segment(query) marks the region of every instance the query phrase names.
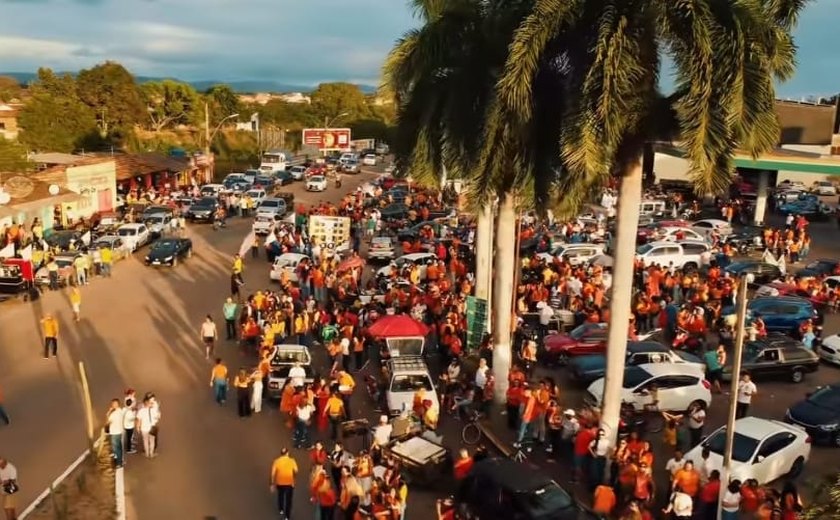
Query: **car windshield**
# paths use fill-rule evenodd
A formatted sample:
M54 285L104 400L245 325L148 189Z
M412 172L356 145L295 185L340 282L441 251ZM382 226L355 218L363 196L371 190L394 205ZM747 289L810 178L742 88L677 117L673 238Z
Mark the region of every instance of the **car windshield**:
M429 377L423 374L398 374L393 377L390 388L391 392L411 392L415 391L420 387L424 388L427 391L431 391L433 387L432 386Z
M310 362L310 358L307 352L302 350L291 350L279 349L275 354L271 361L271 365L283 365L296 363L300 363L307 366Z
M146 222L154 224L163 223L164 221L164 217L162 216L151 216L146 219Z
M529 511L529 518L556 518L557 513L573 506L572 498L559 486L553 481L538 489L516 494L515 500L524 511Z
M118 234L121 236L133 236L137 234L137 230L134 228L122 228L118 230Z
M73 265L74 258L62 257L56 257L55 260L59 267L62 268L68 267L72 265Z
M640 255L643 255L650 251L654 247L650 244L645 244L641 246L640 246L636 249L636 253Z
M310 181L315 182L321 182L325 179L324 177L319 175L320 176L313 176L310 180Z
M280 201L278 200L263 200L260 205L258 209L269 208L276 208L280 206Z
M175 240L160 240L153 243L150 250L156 251L160 251L171 250L175 248L176 244Z
M635 388L640 385L649 380L652 376L649 372L638 366L627 366L624 372L623 387L627 389Z
M592 331L596 327L590 324L585 324L579 326L570 332L569 336L573 339L578 340L583 338L587 333Z
M734 439L732 455L733 460L741 463L750 461L758 446L759 440L744 435L736 431L734 435ZM719 455L723 456L725 450L726 440L726 429L725 427L718 430L703 442L702 446Z
M840 387L825 386L819 389L806 400L820 407L836 410L840 410Z
M206 208L212 207L214 203L213 199L200 199L193 204L193 208L203 207Z
M744 358L749 360L753 360L757 358L763 351L764 345L760 343L748 343L744 345Z

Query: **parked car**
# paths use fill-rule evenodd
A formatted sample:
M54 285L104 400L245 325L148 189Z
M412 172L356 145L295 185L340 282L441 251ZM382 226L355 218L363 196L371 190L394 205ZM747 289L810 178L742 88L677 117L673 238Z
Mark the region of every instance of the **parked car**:
M636 250L636 258L643 262L646 267L655 264L662 266L667 266L672 265L676 268L691 269L697 269L701 264L701 255L710 250L709 246L704 242L697 242L691 241L679 242L662 241L658 242L653 242L639 246Z
M593 354L605 353L607 336L607 323L585 323L580 325L567 334L551 334L546 336L543 343L543 348L538 353L538 358L540 362L548 364L566 365L571 357Z
M733 229L730 223L724 220L718 219L703 219L694 222L691 226L692 229L707 238L711 235L712 231L715 231L721 237L725 237L733 233Z
M406 264L418 264L420 268L420 276L421 280L425 279L426 271L427 268L426 263L430 260L437 260L435 253L425 252L413 253L405 255L399 257L388 265L378 269L376 273L377 277L390 277L395 269L398 273Z
M394 243L392 238L387 236L380 236L372 238L367 257L371 261L389 261L393 259L395 254L394 249Z
M837 188L832 182L828 181L817 181L812 185L811 192L821 196L833 196L837 195Z
M290 171L283 170L285 171L280 171L275 173L274 177L276 185L283 186L287 185L292 183L295 179Z
M295 364L299 364L304 370L305 374L304 383L312 383L314 376L314 371L311 365L311 356L307 347L302 345L286 344L275 345L269 361L269 372L266 391L266 395L271 399L280 399L288 377L289 372Z
M654 239L661 228L681 228L686 229L690 227L691 223L685 220L655 220L655 221L645 225L640 226L637 231L637 242L640 244L644 244Z
M268 195L266 189L260 188L254 188L256 189L251 189L246 192L245 191L245 195L250 197L254 203L254 207L258 207L261 203Z
M151 233L145 224L139 223L130 223L122 225L118 228L117 233L123 240L129 250L133 252L147 244L151 238Z
M767 331L772 332L780 332L798 336L800 325L807 320L811 319L817 324L821 324L822 318L811 302L802 298L790 296L757 298L750 300L747 307L749 317L760 315L765 324Z
M833 259L827 259L823 258L810 262L802 269L797 272L795 276L802 277L819 277L840 274L840 261Z
M694 366L701 375L706 369L703 360L685 351L673 350L667 346L655 341L641 341L639 342L628 342L625 366L629 366L656 363L686 364ZM605 376L606 368L606 356L601 354L587 355L572 358L569 362L569 369L574 379L580 382L588 383Z
M644 410L645 406L651 404L652 398L650 392L653 387L657 388L659 411L669 411L686 412L691 406L699 404L707 409L711 401L710 384L695 366L687 364L675 364L655 363L651 364L629 366L625 368L621 396L621 400L631 405L637 410ZM603 402L605 378L599 378L588 387L588 400L600 406Z
M292 282L297 282L298 278L297 269L301 262L312 260L306 255L298 253L283 253L275 258L270 271L269 276L270 280L279 281L282 279L283 272L287 273L288 279Z
M298 165L299 166L292 166L288 171L291 176L293 180L299 181L304 180L307 169L306 167Z
M782 273L780 269L777 265L757 260L744 260L730 264L724 268L724 271L730 273L733 277L737 277L747 274L752 274L752 284L766 284L776 280L782 277Z
M840 448L840 384L820 386L815 391L807 393L805 399L795 404L788 409L785 416L787 422L803 427L808 435L817 443L826 444Z
M555 258L574 266L587 263L599 256L604 254L604 246L601 244L577 243L565 244L558 247L549 253L540 253L536 255L548 263L553 262Z
M226 189L225 184L206 184L200 187L200 195L203 197L216 197Z
M385 221L405 219L408 215L409 208L405 204L399 203L393 203L379 210L381 218Z
M104 235L97 238L91 245L91 249L102 249L107 248L111 249L113 261L116 261L130 255L130 251L123 241L121 237L117 235Z
M398 416L404 411L411 411L413 407L413 400L415 392L420 388L425 389L425 399L432 401L434 407L438 407L439 403L432 379L424 360L421 356L402 355L388 360L385 367L387 383L385 398L390 416Z
M743 482L749 479L756 479L760 485L768 484L784 476L794 478L801 473L810 456L811 440L805 429L779 421L749 416L738 419L735 423L735 428L730 479ZM703 450L708 449L710 453L709 458L710 470L723 471L723 459L726 442L726 425L715 431L699 444L685 454L685 459L700 461Z
M175 228L175 221L170 214L158 213L147 216L142 220L148 228L152 239L156 239L170 234Z
M754 251L762 251L764 248L762 228L743 228L723 238L723 243L728 244L736 250L740 254L745 255Z
M212 222L214 218L215 213L219 206L219 203L217 199L212 197L202 197L202 198L194 202L186 212L185 215L186 220L194 223L197 222Z
M750 373L752 378L758 380L764 379L777 381L783 378L798 384L803 381L806 373L815 372L819 367L819 358L817 354L792 338L786 338L781 335L773 335L768 339L745 342L741 369ZM723 369L723 380L731 380L732 374L732 364L727 364Z
M178 265L179 260L191 258L193 249L191 239L187 238L164 238L153 243L145 258L145 265L158 266L164 265L173 267Z
M600 517L576 501L574 497L548 476L540 471L534 469L531 465L506 458L486 458L475 463L467 476L458 486L455 496L455 508L463 518L487 520L596 520Z
M310 177L307 181L306 186L306 191L313 191L322 192L327 189L327 180L325 176L319 175Z
M277 216L282 216L289 210L289 206L284 198L278 197L266 197L256 208L255 216L268 216L272 217Z
M256 235L266 236L271 233L279 222L283 221L283 216L276 214L257 214L252 225L252 229Z
M803 289L798 285L794 283L787 283L781 280L777 280L761 286L755 292L755 297L793 296L809 300L817 309L821 309L827 304L827 299L814 296L808 291Z
M822 339L822 340L816 349L817 355L825 362L840 366L840 334L833 334Z
M75 259L81 256L81 253L77 251L65 252L57 254L54 258L59 268L58 274L59 282L59 286L68 286L76 284L74 273L74 265ZM44 287L49 286L49 275L47 267L43 266L37 270L34 277L36 285Z

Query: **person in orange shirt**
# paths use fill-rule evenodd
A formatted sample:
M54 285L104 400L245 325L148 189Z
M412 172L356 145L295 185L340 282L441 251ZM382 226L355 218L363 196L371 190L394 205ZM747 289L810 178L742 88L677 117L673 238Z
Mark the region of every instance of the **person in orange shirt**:
M278 458L273 461L270 476L270 491L277 491L278 508L279 512L286 518L292 518L293 493L298 467L295 460L289 456L288 449L283 447Z
M700 489L700 477L699 473L694 467L692 461L687 460L682 468L675 473L673 481L673 487L679 486L685 494L687 494L693 498L697 497L697 495Z
M224 403L226 399L228 384L228 370L221 358L216 358L214 367L211 371L210 385L214 390L215 401L220 405Z
M467 476L473 465L474 461L467 450L463 448L459 452L459 459L454 463L453 470L454 478L458 481L462 480Z
M526 435L534 426L533 422L537 419L538 413L537 396L529 389L525 389L524 402L519 430L514 447L519 448Z
M611 514L616 505L616 498L614 490L610 485L602 484L597 486L594 493L592 510L596 513L607 515Z

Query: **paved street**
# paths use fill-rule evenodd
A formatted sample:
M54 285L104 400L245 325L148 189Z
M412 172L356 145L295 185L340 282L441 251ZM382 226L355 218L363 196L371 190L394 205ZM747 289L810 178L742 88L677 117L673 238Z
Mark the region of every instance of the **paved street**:
M27 504L85 448L84 419L77 382L76 362L86 362L99 428L108 401L128 387L157 393L162 409L160 457L152 460L130 455L126 467L130 518L237 519L274 517L274 499L268 488L269 464L283 446L290 446L290 437L275 409L264 409L263 414L240 421L231 400L225 408L214 405L208 384L210 365L203 357L198 331L202 317L209 312L221 323L221 305L228 292L229 260L249 229L250 219L233 219L228 229L214 233L209 225L189 227L196 253L193 258L174 269L153 270L141 265L141 256L119 263L111 280L98 279L83 290L82 323L73 325L67 294L54 292L31 304L16 302L0 306L0 379L13 425L0 430L0 453L18 465L21 485L20 504ZM787 406L800 398L813 386L840 380L839 369L825 366L799 386L788 383L759 383L760 394L750 411L757 416L781 418ZM38 319L46 312L54 312L61 323L58 360L42 360ZM840 255L840 235L834 222L812 225L815 239L812 258ZM411 488L407 510L409 517L428 518L435 498L445 493ZM836 470L836 450L815 446L805 478ZM307 486L309 464L303 452L297 454L302 470L295 499L296 518L306 518L309 512ZM246 263L246 293L268 286L268 268L264 259ZM306 194L299 182L292 186L298 201L307 204L339 199L340 193L331 186L325 194ZM363 386L360 380L352 408L372 420L377 416L367 405ZM715 395L708 426L715 427L725 421L725 399ZM441 427L449 446L458 445L460 425L446 416ZM222 343L220 353L234 370L243 360L233 344ZM371 172L344 176L344 192L376 177ZM582 392L573 386L563 385L567 406L577 406ZM825 335L840 331L840 318L833 314L826 319ZM567 485L557 465L545 465L563 485ZM657 458L659 469L668 457L659 450ZM562 369L552 375L565 382ZM532 458L542 464L541 455Z

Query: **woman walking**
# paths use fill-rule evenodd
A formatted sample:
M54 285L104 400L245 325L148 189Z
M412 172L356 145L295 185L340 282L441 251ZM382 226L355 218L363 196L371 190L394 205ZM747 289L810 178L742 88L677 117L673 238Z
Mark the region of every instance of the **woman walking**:
M250 408L255 413L260 413L261 409L263 394L263 375L259 367L251 374L251 399Z
M244 368L241 367L234 381L234 385L237 393L237 404L238 414L240 418L244 418L250 416L251 409L250 404L251 395L249 390L250 376Z

